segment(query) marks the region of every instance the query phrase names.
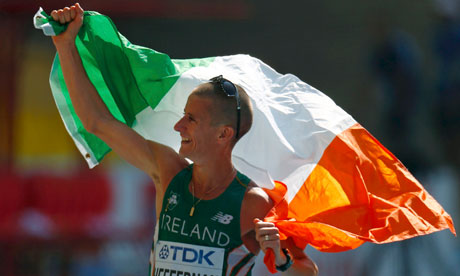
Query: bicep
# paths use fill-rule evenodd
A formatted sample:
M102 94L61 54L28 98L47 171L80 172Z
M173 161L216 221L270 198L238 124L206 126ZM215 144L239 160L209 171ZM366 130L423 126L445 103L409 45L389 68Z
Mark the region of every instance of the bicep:
M267 194L262 189L258 187L250 186L246 192L242 203L240 216L241 218L241 230L242 236L254 230L254 219L258 219L263 220L267 214L273 206L273 202Z

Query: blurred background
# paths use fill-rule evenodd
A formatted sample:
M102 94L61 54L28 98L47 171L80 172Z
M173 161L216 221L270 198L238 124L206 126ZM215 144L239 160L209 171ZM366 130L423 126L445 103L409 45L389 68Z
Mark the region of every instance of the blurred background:
M460 218L460 145L460 0L385 1L227 0L134 0L128 1L80 0L83 9L98 11L111 17L121 33L133 43L167 53L173 58L192 58L246 53L259 58L281 73L291 73L325 93L366 128L404 163L453 218L457 226ZM95 169L89 170L66 131L54 103L48 81L51 66L55 53L51 40L33 28L32 17L41 5L46 12L74 3L69 1L0 0L0 275L147 275L151 239L155 222L154 205L155 191L152 181L142 173L111 154ZM366 244L355 250L343 253L322 253L307 247L307 252L317 263L322 275L460 275L460 242L448 230L394 244L380 245Z

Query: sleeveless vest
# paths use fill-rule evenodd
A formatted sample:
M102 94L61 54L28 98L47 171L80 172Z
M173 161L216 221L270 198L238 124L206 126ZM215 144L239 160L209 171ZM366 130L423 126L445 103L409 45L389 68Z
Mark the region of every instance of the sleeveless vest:
M191 194L188 188L192 175L193 163L175 176L169 185L164 196L161 212L156 225L155 234L150 260L150 276L164 275L189 276L234 275L251 275L251 270L254 265L255 257L244 245L241 239L240 224L240 217L241 205L247 186L250 181L246 176L238 172L236 177L222 194L213 199L200 201ZM193 206L193 215L190 214Z

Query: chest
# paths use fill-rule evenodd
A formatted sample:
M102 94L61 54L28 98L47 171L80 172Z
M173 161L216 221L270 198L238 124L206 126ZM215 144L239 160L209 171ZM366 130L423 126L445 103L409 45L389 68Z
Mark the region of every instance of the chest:
M223 194L212 200L200 200L193 197L188 190L181 188L176 189L174 188L168 189L163 200L163 207L158 221L159 233L159 238L163 240L168 240L193 244L226 248L235 246L241 243L240 222L241 203L243 194L237 191L233 191L230 186Z

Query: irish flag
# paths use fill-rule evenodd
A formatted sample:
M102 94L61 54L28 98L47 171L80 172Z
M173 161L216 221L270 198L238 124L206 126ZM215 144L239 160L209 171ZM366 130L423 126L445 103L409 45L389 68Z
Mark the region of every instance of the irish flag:
M327 96L291 74L279 74L259 59L246 55L239 55L192 59L172 59L166 54L132 44L119 33L110 18L95 12L85 12L84 22L76 41L87 75L114 116L148 139L163 143L178 151L181 137L173 130L173 125L181 118L186 101L193 88L219 74L242 86L250 96L254 109L254 121L252 129L237 144L233 152L233 161L236 168L265 189L279 205L267 219L275 222L282 232L282 238L293 237L298 246L304 247L309 244L321 251L336 252L355 248L365 242L384 243L397 241L449 228L455 234L452 219L391 152L384 147L358 123ZM84 129L72 106L62 74L58 56L55 57L50 77L51 89L66 128L91 168L96 166L110 150L105 143ZM34 17L34 24L48 35L55 35L66 28L55 22L40 9Z

